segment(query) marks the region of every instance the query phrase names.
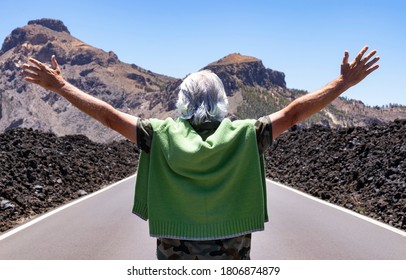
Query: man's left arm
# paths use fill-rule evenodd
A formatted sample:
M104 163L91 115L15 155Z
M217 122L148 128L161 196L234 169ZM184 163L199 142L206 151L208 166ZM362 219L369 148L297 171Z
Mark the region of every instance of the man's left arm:
M295 124L300 122L323 109L346 90L362 81L362 80L379 67L376 63L379 59L378 56L371 59L376 53L375 49L372 51L364 57L364 56L368 49L366 45L358 54L354 60L349 63L348 61L349 57L348 51L345 51L344 57L341 66L340 76L320 89L296 99L286 107L279 111L270 115L272 121L273 133L273 138L275 138Z

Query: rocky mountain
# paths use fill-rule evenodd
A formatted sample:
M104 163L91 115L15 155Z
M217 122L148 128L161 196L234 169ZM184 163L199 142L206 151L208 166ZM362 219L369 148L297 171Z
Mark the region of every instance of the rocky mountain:
M235 108L231 111L238 118L246 118L259 117L282 108L298 97L307 93L306 91L286 88L285 73L265 68L261 60L254 57L244 56L240 54L231 54L223 58L204 67L216 73L222 80L229 95L234 101ZM398 105L383 107L370 107L357 100L342 98L338 98L328 107L298 126L307 127L315 124L319 124L330 127L341 127L364 126L387 123L396 119L402 119L406 118L406 107Z
M49 19L29 21L27 26L13 30L10 35L6 37L0 51L0 126L0 133L9 128L24 127L54 132L58 135L77 134L83 134L96 141L109 141L118 137L116 133L108 130L73 107L57 95L24 81L20 72L22 64L28 61L28 57L33 57L44 62L49 62L51 55L55 54L60 65L64 76L68 81L90 94L94 95L106 101L115 107L123 111L144 116L154 115L159 117L166 114L162 101L162 96L166 87L177 79L154 73L132 64L122 63L112 51L106 52L91 46L70 35L69 29L60 21Z
M274 70L265 68L261 61L255 57L245 56L238 54L231 54L215 62L211 63L203 69L209 69L218 75L223 82L224 85L227 92L232 93L238 91L241 87L241 85L252 87L260 87L269 90L274 86L278 86L284 88L286 87L285 76L284 72L274 71Z
M175 108L178 87L182 80L151 72L136 65L122 62L113 51L107 52L89 45L71 35L68 29L61 21L52 19L40 19L28 22L26 26L14 29L5 39L0 52L0 133L10 128L20 127L33 128L59 135L82 134L97 142L107 142L120 138L118 134L106 128L79 111L57 95L23 81L19 72L23 63L32 57L44 62L48 62L52 54L56 55L64 76L70 82L86 92L104 100L120 110L140 116L161 118L176 115ZM255 118L278 110L306 92L288 88L285 81L285 73L266 68L260 59L239 54L231 54L204 67L218 74L225 86L230 104L230 118ZM316 123L333 127L361 126L384 123L399 118L406 119L406 107L396 106L382 108L365 106L361 101L339 98L330 106L301 125L306 126Z
M307 93L307 91L287 88L285 80L285 73L265 68L261 60L254 57L244 56L240 54L231 54L223 58L204 67L204 69L209 69L218 75L222 80L224 84L231 101L231 108L230 113L237 118L256 118L276 111L284 107L297 98ZM342 98L337 98L333 103L323 110L302 123L298 126L307 127L317 124L329 127L342 127L365 126L388 123L396 119L406 119L406 106L394 105L383 107L370 107L357 100Z

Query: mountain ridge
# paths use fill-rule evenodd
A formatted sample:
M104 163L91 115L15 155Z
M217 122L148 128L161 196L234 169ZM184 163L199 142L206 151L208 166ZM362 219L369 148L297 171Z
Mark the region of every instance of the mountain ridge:
M64 76L68 81L86 92L103 100L122 111L142 117L154 117L159 118L176 117L176 108L177 90L182 80L177 78L155 73L136 65L122 62L113 51L107 52L87 44L71 35L69 30L60 20L50 19L29 20L28 25L14 29L4 40L0 53L0 127L0 133L10 128L21 127L37 129L59 135L82 134L97 142L107 142L122 138L118 134L104 127L72 106L67 101L55 94L25 82L19 73L22 65L31 56L43 62L49 62L51 55L56 55ZM273 112L282 108L294 99L306 93L306 91L286 88L285 73L265 67L259 58L233 53L206 65L201 69L209 69L218 75L224 84L230 105L228 118L256 118ZM382 108L369 107L358 101L339 98L325 109L299 126L306 126L317 124L334 127L362 126L380 124L400 118L406 119L406 106Z

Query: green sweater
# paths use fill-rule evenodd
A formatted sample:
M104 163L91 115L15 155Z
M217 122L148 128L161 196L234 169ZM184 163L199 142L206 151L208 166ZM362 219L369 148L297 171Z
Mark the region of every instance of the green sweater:
M264 229L264 222L268 219L267 214L265 180L263 158L259 155L254 124L256 120L247 120L231 121L227 119L223 120L215 132L204 140L192 127L189 122L181 119L175 120L169 118L165 120L150 119L153 130L151 149L150 153L141 152L139 162L133 212L142 218L149 221L150 235L154 237L185 239L190 240L208 240L229 238Z

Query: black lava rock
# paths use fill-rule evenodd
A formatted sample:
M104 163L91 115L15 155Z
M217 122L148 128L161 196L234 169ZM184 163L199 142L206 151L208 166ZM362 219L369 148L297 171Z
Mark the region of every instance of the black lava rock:
M285 184L319 198L350 209L406 231L406 120L398 120L388 125L334 129L318 126L305 129L297 128L282 134L265 154L267 177ZM139 152L135 145L127 141L114 142L107 144L94 143L84 136L77 135L61 137L29 129L10 129L0 136L0 232L7 230L23 220L45 212L67 202L95 191L109 184L134 174L137 167Z
M29 129L10 129L0 136L0 233L14 226L17 222L47 211L67 202L97 190L105 186L135 173L138 160L138 149L129 141L114 142L107 144L100 144L92 142L86 137L80 135L57 137L53 134L36 131Z

